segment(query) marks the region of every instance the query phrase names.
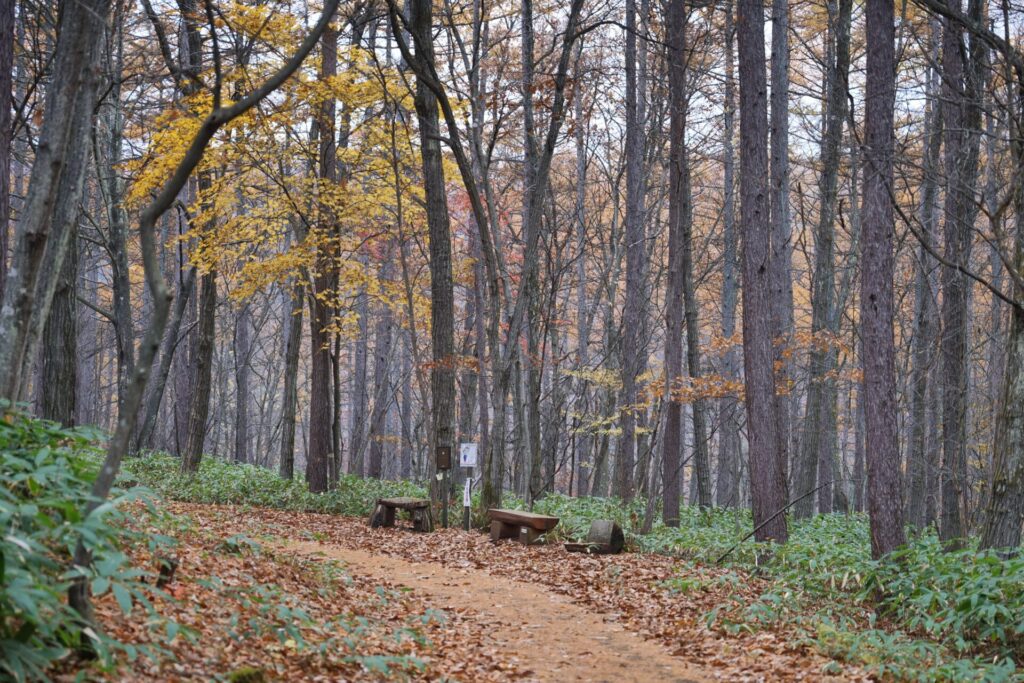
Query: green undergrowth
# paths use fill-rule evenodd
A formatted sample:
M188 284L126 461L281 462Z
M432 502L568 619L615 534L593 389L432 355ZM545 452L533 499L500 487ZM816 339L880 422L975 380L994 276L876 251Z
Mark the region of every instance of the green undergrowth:
M142 534L129 528L122 503L146 497L143 488L125 493L116 490L111 499L86 514L96 470L98 433L85 429L65 429L53 423L29 418L21 411L0 405L0 617L0 680L47 680L50 668L72 660L83 652L89 652L100 669L109 669L117 658L153 654L154 647L139 648L122 642L104 632L101 623L87 624L67 605L67 591L76 579L88 581L94 598L110 593L127 614L134 604L142 608L151 628L163 628L163 622L153 610L151 598L160 592L149 584L149 574L133 566L123 548L129 543L145 543L155 554L171 540L155 534ZM90 551L94 562L88 568L72 566L71 558L78 541Z
M861 514L832 514L790 522L790 540L785 546L770 546L743 539L753 526L749 510L682 508L679 528L669 528L656 521L648 534L637 534L645 508L643 500L624 505L614 498L578 499L553 494L534 504L533 511L561 517L559 538L583 539L593 519L614 519L622 526L633 549L679 557L684 563L679 575L667 582L668 589L683 593L747 585L747 575L767 579L767 587L754 602L745 597L724 602L704 616L710 627L727 632L756 631L778 625L794 626L806 642L830 658L859 665L883 679L917 681L1024 681L1016 662L1024 655L1024 556L1006 558L992 552L980 552L973 546L957 552L945 552L932 530L913 537L905 549L881 562L871 559L868 518Z
M298 511L360 516L369 514L376 500L381 497L406 496L426 496L425 489L410 482L384 481L343 475L335 488L323 494L312 494L302 478L285 480L269 469L245 464L237 464L210 457L202 459L198 473L192 475L180 473L180 459L159 452L125 460L121 477L121 485L142 484L170 499L191 503L248 505Z

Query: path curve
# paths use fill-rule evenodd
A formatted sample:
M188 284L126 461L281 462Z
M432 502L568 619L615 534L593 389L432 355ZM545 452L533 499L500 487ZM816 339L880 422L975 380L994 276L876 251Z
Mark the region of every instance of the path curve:
M609 622L543 587L493 576L483 571L446 567L434 562L416 562L323 543L297 541L280 544L282 550L308 556L321 556L344 563L352 571L383 583L403 585L445 611L458 611L479 622L482 635L516 658L531 680L564 682L577 681L620 683L702 683L716 679L710 673L673 656L659 644L646 640L617 623Z

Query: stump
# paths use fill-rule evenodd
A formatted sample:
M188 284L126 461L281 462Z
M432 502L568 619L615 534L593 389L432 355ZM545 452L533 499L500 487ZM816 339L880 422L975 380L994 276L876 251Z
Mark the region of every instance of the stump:
M612 520L593 520L586 542L582 543L565 543L565 549L570 552L579 552L595 554L617 554L624 548L624 535L622 529Z

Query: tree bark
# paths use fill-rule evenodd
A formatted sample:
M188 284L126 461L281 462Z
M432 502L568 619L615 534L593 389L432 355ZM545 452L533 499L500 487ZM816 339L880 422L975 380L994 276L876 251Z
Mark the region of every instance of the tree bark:
M332 445L333 416L332 407L332 366L329 328L333 318L332 300L335 295L336 283L333 259L337 245L333 242L337 228L329 206L322 204L319 228L318 265L310 300L311 350L309 436L309 451L305 476L311 492L325 492L330 487L330 468L334 457ZM321 104L317 119L319 143L319 176L323 185L331 185L337 182L336 129L335 125L336 103L330 97ZM325 31L321 41L321 56L320 81L326 81L337 75L337 52L338 30L332 27Z
M786 490L784 454L780 449L772 346L771 267L771 231L768 212L767 104L762 3L752 0L740 0L737 4L737 29L739 64L740 128L740 165L741 219L744 239L743 260L743 329L745 396L753 517L757 540L783 543L789 538L785 516L778 513L786 506Z
M723 118L723 172L724 186L723 201L722 336L726 341L734 337L739 288L738 275L738 235L735 223L735 154L734 149L735 107L734 44L734 10L732 0L728 0L725 7L725 98ZM740 500L740 481L741 442L739 427L740 407L738 398L730 393L719 401L720 430L716 492L718 505L722 507L738 507ZM723 373L727 381L738 381L739 361L736 345L727 341L728 346L723 359Z
M625 227L626 275L623 310L623 343L621 420L622 434L615 462L615 493L625 501L631 501L635 493L634 470L636 458L637 378L641 371L641 323L644 289L644 262L646 253L645 230L642 213L643 131L638 109L642 94L637 91L637 29L635 0L626 0L625 43L625 108L626 204Z
M75 425L77 385L77 286L78 251L76 242L77 226L72 225L72 246L64 260L43 335L43 345L41 383L41 416L67 426ZM72 216L72 221L76 224L79 218L77 210Z
M216 301L217 297L215 272L211 271L203 274L200 279L199 313L196 361L193 380L190 391L191 399L189 407L185 446L181 456L181 472L186 473L194 473L198 471L203 452L209 415L210 398L212 390L212 376L215 333Z
M284 377L284 387L282 401L282 430L279 475L285 479L293 479L294 473L297 409L298 397L298 368L302 339L304 289L301 283L296 282L291 293L289 307L287 311Z
M662 438L663 523L668 527L679 526L680 485L683 445L681 439L683 404L679 395L682 380L685 271L686 252L689 247L685 243L690 231L687 223L690 218L689 170L685 136L687 112L686 75L686 13L684 0L669 0L665 16L668 50L670 117L668 268L666 299L665 380L665 432Z
M16 0L0 0L0 97L2 101L0 105L0 303L4 298L7 277L10 221L10 192L12 133L12 109L10 102L13 84L15 27L15 10Z
M773 360L776 368L775 413L779 454L787 487L791 440L790 363L784 353L791 344L794 326L793 297L791 266L792 242L789 200L789 161L788 157L789 91L789 0L772 0L771 15L772 32L771 55L770 150L769 180L771 233L771 258L769 263L771 294L770 298Z
M431 339L432 345L431 390L432 426L430 441L435 450L441 447L454 448L453 420L455 404L454 311L450 230L440 138L437 97L421 78L416 79L415 105L419 126L426 210L429 233L429 264L431 276ZM432 72L434 63L431 0L410 0L410 30L416 42L416 58L425 72Z
M929 251L934 245L937 225L938 169L942 134L942 101L939 96L940 76L937 68L930 68L927 90L928 101L925 119L924 154L921 187L920 219L922 236L926 243L919 245L915 273L914 296L915 315L911 359L911 380L910 442L908 446L907 467L910 480L907 501L907 522L921 529L930 522L926 514L928 470L932 464L928 460L927 446L929 438L928 431L927 402L931 381L936 339L936 293L932 288L936 265ZM934 62L938 63L939 21L932 19L929 51Z
M4 297L0 309L0 395L11 400L21 399L26 387L27 359L35 358L36 343L48 314L65 255L70 243L70 220L57 221L62 206L77 207L81 195L86 168L82 160L87 149L98 84L97 57L110 7L108 0L84 0L60 5L59 30L51 80L46 90L43 125L37 144L26 199L19 218Z
M890 195L893 185L895 62L894 6L892 0L869 0L866 7L867 73L865 104L864 194L861 250L861 331L864 373L865 450L872 553L876 559L905 544L903 524L899 453L897 441L895 355L893 328L893 256L894 209Z
M243 463L250 462L249 406L250 400L249 384L251 353L251 333L252 319L249 305L244 303L235 320L235 370L236 400L234 462Z
M838 319L835 313L835 283L834 238L838 196L838 181L844 123L847 113L848 89L847 85L850 56L850 33L852 0L840 0L837 14L830 19L834 61L828 65L826 80L825 129L820 150L821 172L819 180L820 211L814 246L815 262L812 290L812 340L807 398L806 432L801 440L801 451L794 497L799 499L794 508L794 517L810 517L814 510L814 495L806 495L817 488L819 513L831 512L833 471L832 465L836 443L835 418L837 391L834 371L837 365Z
M979 151L980 111L976 102L976 75L967 63L962 42L962 29L955 21L947 19L944 30L942 62L943 78L943 110L946 187L944 206L944 260L966 267L970 260ZM943 382L942 401L942 467L943 473L941 499L940 540L956 548L966 533L963 508L967 473L967 391L968 387L967 354L969 327L968 313L969 283L967 275L957 269L947 267L942 270L942 329L941 346ZM980 6L979 0L971 0L972 8Z

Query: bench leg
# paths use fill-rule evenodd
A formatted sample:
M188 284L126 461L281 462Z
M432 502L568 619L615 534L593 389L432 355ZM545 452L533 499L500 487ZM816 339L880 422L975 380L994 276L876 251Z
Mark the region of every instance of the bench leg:
M429 508L424 508L413 511L413 530L421 532L432 532L433 530L432 516Z
M517 538L519 531L519 527L496 520L492 520L490 528L490 539L495 542L503 538Z
M382 526L387 527L393 527L395 523L395 515L396 513L395 508L389 507L385 507Z
M530 527L523 526L519 528L518 541L524 545L531 545L535 543L537 539L541 534L536 530Z
M374 509L370 517L369 524L372 528L376 528L381 527L384 523L385 510L384 506L377 504Z

